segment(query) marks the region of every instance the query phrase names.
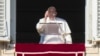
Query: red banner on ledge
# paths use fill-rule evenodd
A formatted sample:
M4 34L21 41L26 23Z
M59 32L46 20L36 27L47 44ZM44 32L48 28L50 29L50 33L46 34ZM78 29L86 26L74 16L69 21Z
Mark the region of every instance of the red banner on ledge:
M21 55L26 56L77 56L75 55L80 56L84 56L85 48L84 44L38 44L30 43L32 44L26 43L17 43L16 46L16 52L17 56L23 56Z

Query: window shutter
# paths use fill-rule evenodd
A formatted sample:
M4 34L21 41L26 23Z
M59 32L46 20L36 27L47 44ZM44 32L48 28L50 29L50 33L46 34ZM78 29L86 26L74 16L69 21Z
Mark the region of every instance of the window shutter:
M7 31L6 28L6 13L5 15L6 11L5 8L6 10L5 0L0 0L0 36L6 36Z

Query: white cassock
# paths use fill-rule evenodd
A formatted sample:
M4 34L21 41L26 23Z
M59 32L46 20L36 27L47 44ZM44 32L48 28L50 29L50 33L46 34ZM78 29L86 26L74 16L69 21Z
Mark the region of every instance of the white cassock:
M39 33L41 37L40 40L40 44L72 44L72 40L71 35L70 36L71 31L68 25L68 24L64 19L56 17L55 20L50 20L48 17L45 24L44 18L40 19L38 23L36 25L36 29L41 32L39 32ZM55 24L47 24L49 23L57 23ZM66 34L63 36L63 35L65 32ZM48 27L48 25L49 25L49 26ZM48 28L48 29L47 30L47 28ZM50 34L50 32L51 32L51 33Z

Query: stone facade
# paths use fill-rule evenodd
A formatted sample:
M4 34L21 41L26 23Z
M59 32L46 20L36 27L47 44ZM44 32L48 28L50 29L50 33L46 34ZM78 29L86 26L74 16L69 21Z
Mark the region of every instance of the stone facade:
M99 40L98 36L99 32L98 31L98 27L97 29L98 25L97 22L99 21L97 21L99 18L99 5L98 7L100 0L84 0L86 1L85 12L85 30L86 28L85 33L85 37L86 51L86 55L84 56L100 56L100 44L98 38ZM7 9L9 7L11 8L9 9L7 10L9 10L14 11L13 12L7 12L8 14L7 15L7 17L11 18L6 21L12 20L11 21L11 25L8 26L10 26L9 29L11 27L12 30L8 30L12 33L8 33L12 35L9 37L12 37L14 41L11 42L14 42L15 40L15 36L16 32L15 31L16 27L15 22L16 24L16 18L13 18L17 16L15 16L16 13L14 12L16 9L17 8L13 8L17 6L15 6L16 2L15 1L17 0L6 0L12 4L9 6L9 4L8 2ZM0 56L14 56L15 48L13 48L11 49L7 48L7 44L9 43L1 42L0 45ZM13 17L9 17L10 15L14 16ZM12 14L10 14L8 13L10 13Z

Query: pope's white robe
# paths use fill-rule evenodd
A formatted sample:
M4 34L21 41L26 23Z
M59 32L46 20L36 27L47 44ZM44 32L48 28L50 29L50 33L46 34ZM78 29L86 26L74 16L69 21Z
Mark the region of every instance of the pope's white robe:
M38 23L36 24L36 28L38 31L42 31L39 33L41 37L40 40L40 44L72 44L72 40L71 35L70 36L71 31L68 25L68 24L64 19L56 17L55 20L50 20L48 17L46 21L45 22L44 18L40 19ZM52 34L54 33L50 34L45 34L46 29L44 28L44 24L40 24L42 23L46 23L44 22L49 23L53 23L51 22L56 23L58 23L56 24L61 23L61 24L57 26L59 26L58 30L59 34ZM65 33L66 33L63 38L62 34ZM54 27L49 28L51 29Z

